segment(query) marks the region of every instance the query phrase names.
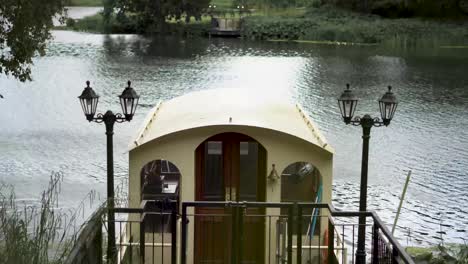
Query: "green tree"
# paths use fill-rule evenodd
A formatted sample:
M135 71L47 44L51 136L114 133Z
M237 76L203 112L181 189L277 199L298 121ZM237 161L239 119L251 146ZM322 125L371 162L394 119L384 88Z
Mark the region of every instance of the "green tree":
M0 74L11 75L23 82L31 79L31 72L32 58L38 54L42 56L45 54L46 43L51 37L50 31L53 26L53 18L57 16L63 19L64 15L64 8L65 0L0 0Z
M113 10L118 10L117 17L121 21L126 20L130 16L137 21L139 31L146 32L159 32L164 31L167 19L173 19L180 20L184 14L188 23L193 16L197 20L201 19L202 12L208 7L210 0L107 0L109 8ZM106 18L109 19L110 15Z

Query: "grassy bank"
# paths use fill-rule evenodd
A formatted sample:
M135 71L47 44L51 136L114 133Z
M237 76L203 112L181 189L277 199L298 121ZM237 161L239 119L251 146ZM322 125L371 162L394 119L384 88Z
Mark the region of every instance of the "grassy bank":
M468 22L453 22L430 20L425 20L417 18L397 19L387 19L374 15L368 15L326 6L317 8L310 8L304 15L298 16L260 16L256 15L246 18L242 33L245 38L257 40L289 40L312 41L348 42L361 43L379 43L395 37L422 38L427 37L436 37L456 39L464 39L468 40Z
M241 34L244 39L254 40L291 41L306 43L340 43L377 44L390 39L446 39L464 46L468 44L468 21L448 21L414 18L394 19L384 18L374 15L364 14L329 6L320 7L261 10L256 10L252 15L245 18ZM64 29L101 33L135 33L140 34L149 32L158 33L158 31L145 29L136 25L137 18L130 18L126 21L118 23L114 17L108 27L105 27L101 14L97 14L77 21L69 21ZM210 17L205 17L199 22L193 21L189 23L170 21L166 28L166 33L187 36L203 36L210 27Z
M417 264L431 264L454 263L468 263L468 245L464 244L442 244L437 246L423 248L421 247L410 247L406 248L407 253L410 255Z
M90 6L88 7L97 6L102 6L103 4L103 0L69 0L67 5L70 6Z
M66 30L81 31L95 33L124 34L145 34L145 29L138 27L136 23L130 21L137 21L130 18L128 23L118 23L113 16L109 24L105 25L102 14L99 13L95 15L86 17L82 19L76 20L69 19L65 26L56 27L56 29ZM180 21L168 21L168 22L165 28L165 34L169 34L190 37L199 37L204 36L210 27L210 20L206 17L201 21L194 21L187 23ZM156 31L151 31L154 33L160 33Z

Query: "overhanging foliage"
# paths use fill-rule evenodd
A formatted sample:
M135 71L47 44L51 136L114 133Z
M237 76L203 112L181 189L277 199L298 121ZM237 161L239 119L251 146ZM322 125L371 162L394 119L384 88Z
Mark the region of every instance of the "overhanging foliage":
M46 42L51 38L50 30L53 26L53 18L56 16L63 17L65 0L0 0L0 74L11 75L23 82L31 79L31 70L32 58L38 54L43 56L45 53Z

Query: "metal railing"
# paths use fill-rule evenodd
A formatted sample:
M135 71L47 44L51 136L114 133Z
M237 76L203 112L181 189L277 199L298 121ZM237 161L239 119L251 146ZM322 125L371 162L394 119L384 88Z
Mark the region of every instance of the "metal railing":
M377 215L372 212L349 212L337 211L329 204L301 203L226 202L182 202L180 216L177 201L146 201L138 208L115 208L110 211L115 214L116 255L111 258L101 255L108 250L103 249L107 226L106 212L105 208L95 213L78 240L67 263L82 263L83 259L90 263L102 263L107 259L112 260L116 263L182 263L264 263L287 264L330 263L355 263L354 253L357 242L358 218L364 215L367 219L368 233L366 242L367 262L375 264L380 263L400 263L413 264L414 262L391 234Z
M86 225L83 226L77 239L64 264L94 263L99 264L103 262L102 239L103 238L102 231L102 217L105 211L105 207L100 206L90 218Z

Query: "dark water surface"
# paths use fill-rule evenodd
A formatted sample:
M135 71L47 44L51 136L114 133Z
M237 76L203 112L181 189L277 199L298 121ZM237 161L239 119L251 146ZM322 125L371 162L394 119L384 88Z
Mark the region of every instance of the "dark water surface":
M448 242L461 242L468 237L468 49L449 49L436 47L367 47L248 42L216 39L208 40L148 39L135 36L108 36L56 31L46 56L35 60L33 82L22 84L11 78L0 77L0 91L5 97L0 104L0 180L15 186L18 198L33 202L47 185L51 171L64 171L62 207L75 207L90 190L96 190L102 198L105 194L105 138L103 125L90 124L85 120L77 99L88 79L101 96L99 110L120 110L117 98L129 78L141 96L141 105L133 122L115 125L115 167L117 183L126 184L128 161L127 147L147 112L158 100L172 98L191 91L215 88L248 88L269 94L285 94L285 100L301 103L315 121L336 151L334 167L334 205L340 209L357 209L361 153L361 129L344 125L339 116L336 99L349 81L361 99L357 112L378 115L377 99L385 92L386 85L392 85L400 101L395 119L389 127L372 129L369 174L369 208L377 211L388 224L393 221L406 173L412 169L413 174L399 224L398 235L405 244L414 245L440 242L441 237Z

